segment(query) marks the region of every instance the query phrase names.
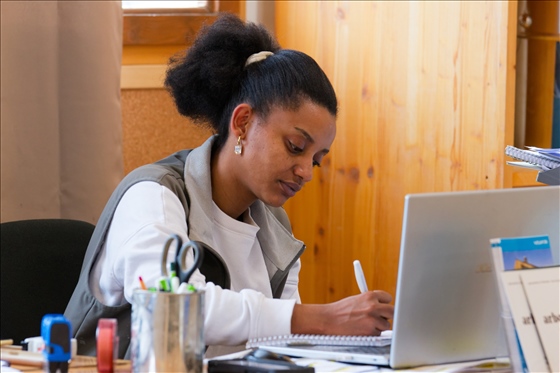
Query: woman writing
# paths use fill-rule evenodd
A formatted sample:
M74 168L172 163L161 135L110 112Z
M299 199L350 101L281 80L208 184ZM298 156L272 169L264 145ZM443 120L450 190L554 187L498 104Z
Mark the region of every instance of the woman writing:
M297 287L303 243L292 236L287 216L281 206L312 179L313 167L320 166L334 139L336 130L337 99L328 78L312 58L298 51L282 49L263 27L244 22L232 15L226 15L202 30L185 56L172 61L165 82L181 114L211 127L216 134L186 155L173 156L162 163L174 163L178 177L145 177L149 168L143 167L125 178L107 205L88 248L80 281L66 311L76 330L80 353L94 353L94 339L92 323L100 317L118 317L120 326L130 319L130 303L140 275L149 284L154 284L159 274L162 247L171 234L177 234L184 240L201 241L213 248L225 262L231 277L231 289L224 289L209 281L197 270L190 281L206 289L204 333L208 356L231 352L251 338L294 333L353 335L376 335L390 327L389 320L393 314L390 295L382 291L372 291L323 305L301 304ZM126 335L121 335L121 343L128 345ZM121 332L127 334L125 324Z

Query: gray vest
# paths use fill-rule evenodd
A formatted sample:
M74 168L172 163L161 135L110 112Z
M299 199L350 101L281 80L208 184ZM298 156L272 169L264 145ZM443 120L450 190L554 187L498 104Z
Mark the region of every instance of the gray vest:
M91 292L88 282L90 273L104 243L116 208L122 197L131 186L139 182L146 181L156 182L170 189L180 200L184 207L187 219L189 215L189 197L186 191L184 179L184 170L186 159L191 150L183 150L153 164L143 166L133 171L123 179L111 196L99 219L87 249L78 283L65 311L65 316L72 324L74 337L78 342L78 355L96 355L96 332L98 320L102 318L115 318L118 324L119 350L118 354L119 358L127 358L130 341L131 327L131 305L127 303L119 306L107 306L98 301ZM210 281L225 288L229 287L229 274L218 265L224 261L214 252L205 252L205 261L199 271ZM279 269L265 257L274 298L279 298L282 294L289 270L305 249L304 245L291 261L287 268ZM267 207L270 213L291 233L291 227L284 209Z

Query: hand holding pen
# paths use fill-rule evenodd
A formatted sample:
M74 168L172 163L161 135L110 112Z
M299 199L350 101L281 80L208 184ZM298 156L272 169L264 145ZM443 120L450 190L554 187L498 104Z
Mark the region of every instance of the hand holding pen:
M378 305L374 311L371 311L377 320L379 325L385 325L385 327L377 327L378 330L382 331L389 327L388 319L392 318L394 310L393 306L388 304L392 301L392 297L388 293L381 291L372 291L370 297L369 302L372 302L374 306ZM354 260L353 264L355 277L361 294L369 293L368 288L364 273L361 264L359 260Z
M355 276L359 289L361 293L364 293L368 291L367 283L359 260L354 260L353 264L354 266L354 270Z

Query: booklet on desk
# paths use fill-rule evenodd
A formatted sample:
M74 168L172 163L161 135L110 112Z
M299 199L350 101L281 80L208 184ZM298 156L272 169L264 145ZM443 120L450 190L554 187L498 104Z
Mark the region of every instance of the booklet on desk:
M498 284L500 291L503 318L506 329L512 364L519 370L535 372L545 372L549 370L544 351L521 281L521 276L526 269L554 265L548 236L530 236L526 237L519 237L495 239L491 240L492 255Z
M521 271L520 274L521 279L529 305L549 366L550 372L560 372L560 360L559 356L560 346L560 267L556 267L539 268Z

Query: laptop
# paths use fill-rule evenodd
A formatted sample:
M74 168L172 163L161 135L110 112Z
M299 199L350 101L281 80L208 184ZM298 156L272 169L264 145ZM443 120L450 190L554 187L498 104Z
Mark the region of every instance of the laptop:
M399 368L496 358L508 355L505 334L500 314L500 298L493 268L489 242L490 238L536 235L549 235L555 262L559 262L560 240L560 186L473 191L410 194L405 197L395 308L391 345L383 347L292 346L288 347L264 346L260 348L292 356L317 358L372 365L383 365Z

